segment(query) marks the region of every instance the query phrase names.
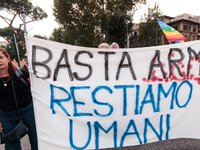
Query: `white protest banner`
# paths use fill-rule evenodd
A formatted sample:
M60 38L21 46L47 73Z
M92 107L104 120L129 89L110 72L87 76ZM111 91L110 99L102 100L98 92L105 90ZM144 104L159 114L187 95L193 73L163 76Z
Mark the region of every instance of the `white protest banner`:
M43 150L46 149L61 150L72 149L94 149L119 147L143 144L152 142L178 138L200 138L200 121L199 117L200 111L200 54L200 41L196 41L190 42L153 47L122 49L103 49L83 47L69 45L31 37L25 37L27 50L29 69L31 77L31 87L34 104L36 122L39 145L39 149Z

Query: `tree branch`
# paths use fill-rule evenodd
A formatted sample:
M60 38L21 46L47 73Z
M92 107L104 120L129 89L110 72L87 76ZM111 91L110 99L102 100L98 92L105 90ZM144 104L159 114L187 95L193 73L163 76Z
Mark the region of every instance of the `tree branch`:
M19 13L18 16L19 17L22 22L23 20L23 19L20 15Z
M20 31L23 24L20 24L19 27L19 31Z
M12 26L14 20L17 14L14 14L13 18L12 19L11 21L10 19L11 23L10 21L10 26Z
M27 21L26 24L36 21L40 21L38 20L30 20L32 21Z
M7 20L11 21L11 20L7 18L0 15L0 16L9 26L9 22Z
M19 27L17 30L17 36L25 43L24 34L21 29L23 26L23 13L26 13L29 18L30 16L30 19L25 23L30 23L35 21L42 20L42 19L47 17L47 15L41 8L37 6L36 8L27 0L4 0L5 6L2 2L1 5L1 11L3 11L7 14L5 15L0 16L0 18L4 19L1 21L5 21L8 26L13 29L14 29L14 26L13 26L15 22L18 18L19 16L19 22L21 23L17 23ZM24 9L24 10L21 9L25 8ZM36 19L33 18L36 17ZM9 18L8 16L9 14ZM12 32L11 30L10 32ZM5 16L7 17L4 17Z
M15 13L11 13L13 12L8 10L4 8L3 7L3 11L7 12L8 14L13 15Z

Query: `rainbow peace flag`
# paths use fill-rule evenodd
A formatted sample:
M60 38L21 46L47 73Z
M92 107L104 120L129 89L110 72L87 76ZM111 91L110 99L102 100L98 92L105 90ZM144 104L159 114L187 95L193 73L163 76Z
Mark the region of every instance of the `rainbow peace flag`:
M184 36L173 28L164 23L158 19L156 18L158 22L159 25L163 31L166 37L169 42L180 43L186 42L187 40Z

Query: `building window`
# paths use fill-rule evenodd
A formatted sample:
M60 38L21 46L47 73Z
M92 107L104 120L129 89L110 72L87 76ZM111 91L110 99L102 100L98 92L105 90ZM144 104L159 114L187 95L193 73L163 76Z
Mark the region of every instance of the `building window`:
M191 31L191 26L188 26L188 31Z
M193 32L196 32L196 26L193 27Z
M134 37L137 37L137 32L134 32Z
M187 31L191 31L191 26L189 25L184 25L184 30Z
M176 30L178 30L178 26L176 26L172 27Z
M184 30L187 30L187 25L184 25Z

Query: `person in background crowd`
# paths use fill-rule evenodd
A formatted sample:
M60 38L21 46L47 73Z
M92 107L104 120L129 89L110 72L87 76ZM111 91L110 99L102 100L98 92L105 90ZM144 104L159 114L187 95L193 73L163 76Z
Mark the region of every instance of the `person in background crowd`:
M26 65L25 65L22 67L23 69L28 71L28 69Z
M31 148L31 150L38 150L37 136L36 129L34 114L32 99L30 88L30 87L26 85L15 75L15 71L17 67L12 64L10 57L6 50L6 49L0 47L0 122L0 132L5 134L9 132L14 129L17 124L18 124L20 119L17 111L12 86L12 82L14 83L15 91L18 105L22 121L27 126L29 130L28 134L30 142ZM5 143L5 150L21 150L21 147L20 140L9 143ZM25 70L21 69L25 79L26 78L29 82L29 72Z
M110 46L106 43L101 43L98 48L110 48Z
M115 42L114 41L111 45L111 48L115 49L119 49L119 45Z

